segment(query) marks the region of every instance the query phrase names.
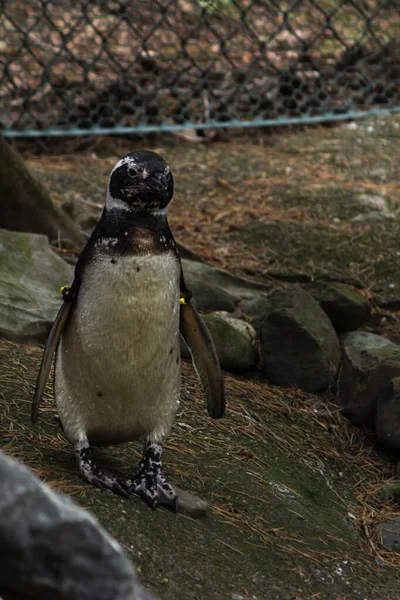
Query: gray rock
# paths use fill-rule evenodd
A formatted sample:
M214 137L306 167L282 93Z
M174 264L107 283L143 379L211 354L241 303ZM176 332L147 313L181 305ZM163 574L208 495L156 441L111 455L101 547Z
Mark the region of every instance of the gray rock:
M260 337L264 372L269 379L275 383L282 385L295 385L306 391L312 392L326 389L334 382L340 360L340 349L337 336L329 319L316 300L302 288L294 287L276 291L269 296L260 325Z
M363 331L351 331L353 332L348 332L340 336L340 342L343 349L356 349L360 351L386 347L387 346L396 346L393 342L382 336Z
M387 388L386 393L377 399L376 422L376 429L378 437L385 445L393 448L400 449L400 377L396 377L391 379Z
M360 204L376 211L387 211L388 208L386 199L381 196L368 194L361 194L358 199Z
M193 292L195 299L202 294L202 289L205 284L211 294L214 287L216 294L218 289L224 290L229 295L232 302L236 303L239 299L252 298L271 289L265 285L242 277L237 277L226 271L205 263L187 259L182 259L182 265L186 283L189 289Z
M46 236L16 232L0 229L0 335L14 341L26 343L44 342L61 303L60 287L71 283L73 275L73 268L64 261L51 250Z
M222 368L229 371L240 373L250 369L256 365L258 361L258 353L254 344L256 333L253 327L248 323L240 319L235 318L229 315L229 313L218 312L202 316L211 334L215 344L219 360ZM184 358L190 358L190 353L185 343L181 339L181 353Z
M137 582L134 570L117 542L109 536L88 511L79 508L70 500L54 492L44 485L24 466L0 453L0 479L1 483L0 506L0 550L1 558L0 581L0 596L36 600L155 600L154 596L143 590Z
M236 303L238 302L239 298L219 286L210 284L206 281L199 283L198 282L191 286L189 281L186 281L187 285L192 292L196 307L201 311L219 311L234 312Z
M360 222L377 222L375 221L381 222L387 219L396 219L396 215L393 213L384 213L376 211L372 211L370 212L357 215L350 220Z
M341 336L342 352L342 367L338 385L343 407L343 412L353 423L369 425L373 423L375 418L378 400L385 396L391 379L400 375L400 347L384 338L364 332L351 332Z
M178 512L185 514L194 518L200 518L205 517L208 509L208 504L197 496L191 493L176 486L173 486L178 498Z
M264 314L269 311L270 303L266 294L262 294L257 296L246 302L241 305L242 313L251 319L251 323L255 329L258 335L260 334L260 327Z
M393 552L400 553L400 516L392 521L379 524L375 527L380 536L382 545L388 550Z
M359 328L362 324L369 316L371 312L371 307L367 299L355 290L344 284L337 282L325 282L319 281L307 285L305 289L317 300L330 319L334 327L338 331L350 331Z

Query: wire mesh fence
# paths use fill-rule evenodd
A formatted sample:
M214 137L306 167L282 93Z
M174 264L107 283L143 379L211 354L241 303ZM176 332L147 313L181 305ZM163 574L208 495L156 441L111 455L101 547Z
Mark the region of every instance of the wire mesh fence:
M61 0L1 0L0 5L0 126L4 135L54 135L142 131L239 125L246 126L355 117L366 113L400 109L400 0L105 0L65 2Z

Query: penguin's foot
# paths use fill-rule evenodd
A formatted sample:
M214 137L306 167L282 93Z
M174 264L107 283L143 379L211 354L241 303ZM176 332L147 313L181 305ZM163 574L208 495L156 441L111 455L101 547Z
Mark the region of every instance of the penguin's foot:
M162 469L162 463L161 459L162 453L162 445L155 443L150 443L146 446L143 459L139 465L140 469L137 475L131 480L127 482L129 492L138 495L153 509L160 505L166 506L176 512L178 507L178 501L176 493L168 482Z
M97 487L103 491L107 489L125 497L129 497L129 493L126 480L119 478L100 469L95 465L92 459L92 452L88 442L79 441L75 447L75 452L80 473L85 480Z

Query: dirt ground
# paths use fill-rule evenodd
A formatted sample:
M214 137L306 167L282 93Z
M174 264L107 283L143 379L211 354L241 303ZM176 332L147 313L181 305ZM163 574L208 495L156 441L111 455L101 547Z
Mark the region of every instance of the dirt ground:
M379 499L377 493L382 483L394 476L394 457L378 449L371 433L354 428L338 414L332 398L325 400L290 389L279 389L254 376L233 377L226 374L228 408L226 418L214 423L205 414L200 388L190 365L183 366L183 404L166 447L165 466L173 482L201 496L211 504L207 518L198 521L161 510L152 512L135 499L130 502L86 486L77 476L72 449L55 423L51 385L38 427L30 427L29 410L41 349L0 342L0 380L2 393L1 444L4 450L22 459L42 478L88 507L120 542L137 567L142 582L166 600L252 599L397 599L399 557L383 550L373 532L373 525L400 515L399 506ZM229 133L229 141L194 145L171 136L129 140L118 138L69 140L41 143L18 143L33 171L48 187L56 203L72 202L73 208L99 215L110 168L123 154L141 147L158 151L167 159L175 176L176 193L168 214L177 240L209 262L274 286L323 278L352 283L373 302L374 311L365 328L399 340L400 255L399 116L362 120L355 125L257 131L247 134ZM128 475L134 469L141 449L135 444L99 451L99 462Z

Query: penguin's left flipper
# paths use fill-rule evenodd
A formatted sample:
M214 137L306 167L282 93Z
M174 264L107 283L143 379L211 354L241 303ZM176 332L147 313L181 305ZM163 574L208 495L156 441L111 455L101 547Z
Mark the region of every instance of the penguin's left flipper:
M190 351L195 369L201 381L207 401L207 408L209 415L213 418L221 418L225 410L225 396L223 378L215 346L210 333L201 317L194 306L191 300L186 300L182 297L180 309L180 332L186 343Z
M31 419L34 424L37 421L40 404L51 370L54 355L62 333L65 327L72 309L77 293L73 291L76 287L74 282L73 286L63 294L63 302L54 321L47 340L43 354L40 368L37 380L31 411Z

